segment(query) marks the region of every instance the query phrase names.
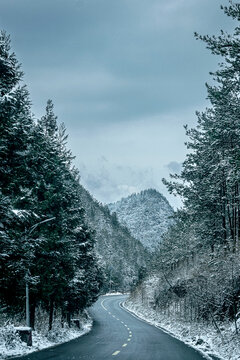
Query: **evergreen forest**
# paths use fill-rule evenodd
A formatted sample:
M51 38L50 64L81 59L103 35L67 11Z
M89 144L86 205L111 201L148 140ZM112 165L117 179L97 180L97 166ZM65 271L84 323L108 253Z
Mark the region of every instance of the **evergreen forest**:
M27 287L30 294L30 326L34 329L36 308L40 305L47 313L49 317L48 326L51 331L54 311L61 311L62 321L70 320L71 315L82 311L96 301L103 281L103 277L94 248L94 233L86 224L80 197L79 173L72 163L73 157L67 146L67 136L64 124L58 124L55 114L52 101L48 100L46 107L46 113L39 119L35 119L31 111L31 102L27 88L23 83L23 73L14 53L11 49L9 36L3 30L0 35L0 294L1 308L4 313L25 313L25 292Z
M154 326L156 318L172 332L179 324L185 326L181 339L191 338L191 344L202 345L205 340L195 338L190 334L197 328L204 332L207 328L216 331L218 341L211 337L213 343L220 345L230 359L239 357L240 309L240 25L240 3L229 0L229 5L221 7L226 16L232 19L236 25L232 34L222 30L219 35L195 35L219 61L218 69L211 73L211 81L206 84L208 107L203 111L196 112L197 127L185 126L187 154L179 172L161 180L170 193L181 198L182 206L174 212L163 196L153 189L142 191L116 203L103 206L80 184L80 175L73 162L74 157L67 144L68 136L64 123L59 123L51 100L47 101L45 114L38 119L33 115L29 91L23 81L21 66L11 48L10 36L3 30L0 34L0 313L12 318L16 315L26 317L26 297L30 299L28 325L34 330L36 323L36 315L40 308L47 317L48 331L52 331L54 318L71 326L71 318L82 313L96 301L100 294L111 292L131 292L124 306L148 321L152 317ZM231 358L231 346L237 349ZM163 204L159 207L160 198Z
M163 241L155 254L154 267L141 283L133 294L133 299L138 299L146 305L150 303L155 310L168 316L193 323L213 324L220 337L222 336L221 324L225 321L230 321L234 327L235 334L239 334L240 286L240 257L239 253L240 241L240 81L240 28L238 24L232 34L223 31L217 36L212 36L195 34L196 39L204 42L211 53L220 59L219 67L212 75L212 84L206 84L209 107L202 112L197 112L197 126L193 128L186 127L188 153L182 167L181 174L171 174L170 180L163 179L164 184L168 187L169 192L181 197L183 205L174 215L174 223L165 234ZM222 7L223 12L237 23L240 19L240 3L230 2L230 6ZM147 294L150 287L152 292Z

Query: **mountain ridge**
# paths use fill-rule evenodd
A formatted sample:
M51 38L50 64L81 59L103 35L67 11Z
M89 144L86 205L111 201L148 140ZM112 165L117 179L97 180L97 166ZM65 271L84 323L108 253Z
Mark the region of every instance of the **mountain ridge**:
M139 240L134 238L127 228L121 224L115 214L111 214L108 207L99 202L80 184L81 198L82 205L85 212L85 219L90 228L94 230L96 243L95 248L101 264L104 269L105 277L105 291L114 290L120 290L124 291L129 290L132 285L137 281L140 268L145 267L150 256Z
M148 249L152 251L158 246L161 241L163 235L167 230L172 221L171 217L175 214L173 209L166 198L159 192L155 189L150 188L137 193L132 194L114 203L108 204L111 214L116 213L120 223L124 226L127 226L133 236L139 240Z

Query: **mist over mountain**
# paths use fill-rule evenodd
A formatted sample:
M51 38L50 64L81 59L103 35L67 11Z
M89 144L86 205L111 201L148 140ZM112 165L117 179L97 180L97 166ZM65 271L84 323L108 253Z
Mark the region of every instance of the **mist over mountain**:
M161 242L162 236L167 230L172 221L171 217L175 212L165 197L155 189L148 189L137 194L133 194L125 198L123 198L119 201L108 205L111 213L116 213L120 222L123 226L127 226L131 233L136 239L140 240L143 245L150 250L154 250L158 245Z

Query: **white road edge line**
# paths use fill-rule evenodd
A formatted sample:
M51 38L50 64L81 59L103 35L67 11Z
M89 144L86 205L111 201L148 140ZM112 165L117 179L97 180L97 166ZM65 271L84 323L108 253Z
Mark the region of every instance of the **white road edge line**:
M168 330L154 324L146 320L141 318L135 314L131 311L124 307L124 302L120 301L119 303L119 307L123 310L130 314L130 315L143 322L158 329L163 332L176 339L180 341L186 345L187 346L193 349L199 353L208 360L212 360L212 356L211 358L206 352L202 351L199 349L192 346L185 342L174 334L169 331ZM129 337L128 341L132 340ZM220 357L219 360L221 360Z
M103 302L106 300L104 298L101 302L101 306L102 306L104 310L108 312L108 311L104 305L103 306Z

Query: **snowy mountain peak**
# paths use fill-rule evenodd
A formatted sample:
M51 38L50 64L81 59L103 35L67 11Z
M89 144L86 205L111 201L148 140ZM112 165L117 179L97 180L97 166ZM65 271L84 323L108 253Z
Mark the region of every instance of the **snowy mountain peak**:
M149 189L133 194L115 203L108 204L111 213L116 212L119 220L123 225L128 227L132 235L136 238L141 241L144 246L151 250L155 249L161 241L163 233L167 230L172 221L171 217L174 213L173 209L165 197L155 189Z

